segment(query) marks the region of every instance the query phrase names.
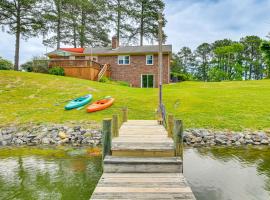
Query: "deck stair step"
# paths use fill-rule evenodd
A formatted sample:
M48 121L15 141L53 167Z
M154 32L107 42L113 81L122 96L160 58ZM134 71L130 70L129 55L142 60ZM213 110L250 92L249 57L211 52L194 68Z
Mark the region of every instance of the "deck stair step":
M151 157L143 158L137 157L135 158L129 157L107 156L106 156L104 160L104 172L109 173L132 173L130 172L137 173L181 173L182 171L182 161L180 158L176 157Z
M173 157L175 152L174 148L174 144L172 138L169 138L166 130L163 126L158 124L156 120L131 120L124 123L119 131L119 137L113 138L112 143L112 148L111 148L113 156L134 157Z
M132 144L130 144L130 148L126 148L126 147L121 145L121 144L116 145L118 146L114 145L112 148L112 155L114 156L133 157L173 157L174 155L174 149L164 146L160 146L160 148L159 148L154 145L153 146L152 148L146 148L142 145L139 145L139 144L136 146ZM151 145L150 143L149 146Z

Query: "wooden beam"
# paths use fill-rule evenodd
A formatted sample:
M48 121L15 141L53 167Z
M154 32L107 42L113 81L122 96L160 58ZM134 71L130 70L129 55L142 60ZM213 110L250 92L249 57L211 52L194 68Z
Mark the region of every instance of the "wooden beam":
M122 121L123 123L128 121L128 109L129 108L125 107L123 109L122 107L123 117Z
M118 115L113 115L112 122L112 129L113 137L118 137L119 135L119 124Z
M174 116L171 114L169 114L168 117L168 128L167 126L168 137L172 138L173 137L173 133L174 121Z
M177 157L181 157L183 161L183 125L182 120L174 120L174 132L173 130L174 138L175 152L175 156Z
M102 156L103 161L105 157L107 155L111 155L111 151L112 139L111 135L112 125L112 119L105 119L103 120L102 133L102 149L103 147Z

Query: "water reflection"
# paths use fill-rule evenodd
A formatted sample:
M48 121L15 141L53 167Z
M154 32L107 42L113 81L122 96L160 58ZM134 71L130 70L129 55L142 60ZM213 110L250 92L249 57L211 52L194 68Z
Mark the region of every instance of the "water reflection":
M228 148L228 147L213 147L209 148L187 149L186 148L184 158L184 173L192 187L193 190L196 196L199 200L239 200L266 200L270 199L270 148L268 147L261 148L251 147L240 147L236 148L232 147Z
M10 149L0 149L0 199L16 199L29 200L33 199L44 200L77 200L88 200L96 185L101 174L101 157L96 155L100 155L100 149L51 149L14 148ZM210 148L186 149L184 156L184 173L192 188L198 200L270 200L270 147L258 148L252 147L230 148L212 147Z
M50 155L43 156L39 155L27 156L19 155L21 156L7 156L1 157L1 149L0 152L0 199L25 199L29 200L34 199L44 200L51 199L57 200L58 199L89 199L90 196L101 174L101 162L100 157L93 157L79 155L73 156L55 157L54 155L48 156Z

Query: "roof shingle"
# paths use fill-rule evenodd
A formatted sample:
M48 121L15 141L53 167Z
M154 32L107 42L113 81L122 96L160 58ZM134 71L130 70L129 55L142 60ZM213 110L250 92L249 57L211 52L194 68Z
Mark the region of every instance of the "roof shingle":
M159 51L159 46L157 45L147 45L145 46L121 46L115 49L113 49L110 47L92 48L86 48L84 51L85 54L116 54L135 53L158 53ZM166 53L171 53L172 51L172 45L163 45L163 52Z

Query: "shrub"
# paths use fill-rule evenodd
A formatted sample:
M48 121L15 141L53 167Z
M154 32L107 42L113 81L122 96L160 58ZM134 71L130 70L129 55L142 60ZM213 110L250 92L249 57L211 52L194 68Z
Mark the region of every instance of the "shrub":
M20 66L20 68L28 72L32 72L33 70L33 61L29 61L25 63Z
M223 71L217 68L217 67L213 67L215 68L210 69L208 73L209 79L210 81L215 82L219 82L223 80L226 80L227 78L227 74Z
M130 87L130 83L123 81L116 81L114 82L118 84L118 85Z
M0 70L9 70L13 69L13 65L9 60L3 59L1 56L0 58Z
M21 68L25 70L26 71L30 72L43 73L48 73L49 68L48 67L48 61L46 57L34 57L32 60L25 63L21 65Z
M173 81L174 82L183 81L187 81L192 79L192 77L188 74L173 72L171 74L171 78Z
M108 77L104 76L99 80L99 82L106 83L110 82L110 79Z
M100 80L99 82L106 83L114 85L118 85L131 87L129 86L131 85L127 82L123 81L113 81L109 78L105 76L103 76Z
M53 67L49 69L49 74L61 76L64 76L65 75L64 70L63 68L59 67Z

